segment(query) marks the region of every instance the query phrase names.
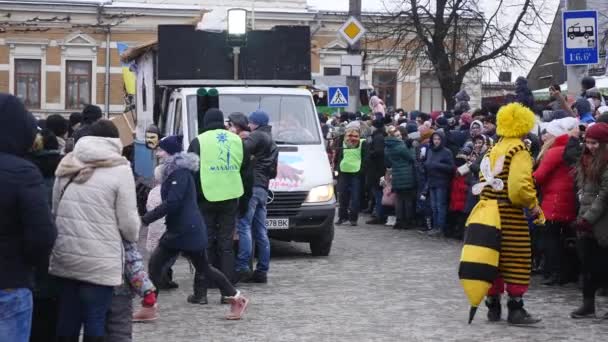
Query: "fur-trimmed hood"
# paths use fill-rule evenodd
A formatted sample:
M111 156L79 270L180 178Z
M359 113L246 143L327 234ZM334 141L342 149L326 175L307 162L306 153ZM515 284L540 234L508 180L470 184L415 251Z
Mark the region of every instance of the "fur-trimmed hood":
M161 183L165 181L173 172L179 169L186 169L190 171L195 172L199 170L200 166L200 161L199 156L193 153L180 152L176 154L172 155L164 160L162 164Z

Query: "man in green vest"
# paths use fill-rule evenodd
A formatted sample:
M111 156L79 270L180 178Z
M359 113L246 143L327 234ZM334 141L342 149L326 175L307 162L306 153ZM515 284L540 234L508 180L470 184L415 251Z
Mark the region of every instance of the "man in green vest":
M360 132L360 127L357 122L352 122L346 128L346 132L342 142L336 151L335 164L335 169L339 172L338 179L338 186L339 208L337 226L349 221L351 226L357 226L360 204L363 178L365 174L364 166L364 162L367 152L367 146L364 139L361 139Z
M233 235L236 224L236 219L239 209L239 200L246 194L251 194L251 178L247 173L250 158L240 137L225 129L223 113L218 109L212 108L205 113L203 121L203 132L190 143L189 151L200 156L200 169L196 177L199 194L199 205L207 226L209 242L208 251L210 262L215 265L230 279L234 279ZM244 201L243 210L247 207L248 199L242 198L241 205Z

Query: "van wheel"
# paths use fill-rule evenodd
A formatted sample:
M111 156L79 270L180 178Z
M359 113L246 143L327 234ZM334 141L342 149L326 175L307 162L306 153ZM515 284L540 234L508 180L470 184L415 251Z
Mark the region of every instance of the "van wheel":
M585 33L584 36L585 39L589 39L590 35L587 33Z
M334 228L333 223L326 232L322 235L316 238L310 242L310 246L311 252L313 256L328 256L330 253L332 245L334 234Z
M570 34L569 37L572 41L575 37L575 35L574 34Z

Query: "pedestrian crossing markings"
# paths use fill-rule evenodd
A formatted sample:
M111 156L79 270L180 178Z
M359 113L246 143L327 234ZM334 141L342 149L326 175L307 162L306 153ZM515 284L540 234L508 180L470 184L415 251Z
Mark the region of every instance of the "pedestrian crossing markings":
M330 102L330 104L335 105L346 105L349 103L348 102L340 89L336 89L336 91Z

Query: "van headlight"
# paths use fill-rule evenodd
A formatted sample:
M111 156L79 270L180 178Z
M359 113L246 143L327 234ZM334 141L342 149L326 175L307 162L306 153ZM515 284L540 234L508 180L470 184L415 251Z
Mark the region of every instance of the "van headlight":
M319 186L311 189L304 203L310 203L327 202L332 200L334 195L334 189L333 185L322 185L324 186Z

